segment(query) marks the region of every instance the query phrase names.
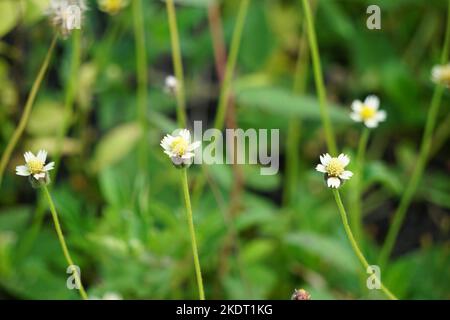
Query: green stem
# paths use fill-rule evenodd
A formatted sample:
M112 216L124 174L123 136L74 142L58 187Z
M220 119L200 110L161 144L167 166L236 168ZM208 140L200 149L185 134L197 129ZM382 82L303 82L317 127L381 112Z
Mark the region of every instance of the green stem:
M369 264L360 249L354 237L350 227L347 219L347 215L339 193L338 189L333 189L333 192L335 199L337 205L341 216L342 221L347 237L350 242L354 252L365 269L366 271L370 265ZM389 289L384 286L380 278L379 280L381 285L381 289L386 295L389 299L394 300L398 299L391 293Z
M64 254L66 260L69 266L75 266L71 257L65 241L64 236L62 232L58 217L52 198L48 190L47 186L43 185L43 189L48 202L54 223L58 238ZM85 300L88 300L88 297L85 291L81 281L80 276L78 272L74 272L75 281L80 292L81 297Z
M226 65L224 78L222 83L218 106L216 115L214 123L214 128L218 129L222 129L224 125L226 111L230 94L231 89L231 85L238 55L242 36L246 18L250 2L250 0L242 0L240 4L238 15L232 38L230 49L228 56Z
M191 241L193 255L196 274L198 288L199 292L200 300L205 300L205 296L204 292L202 276L200 264L198 254L193 217L191 204L188 184L187 169L183 168L181 171L182 186L184 197L187 217Z
M362 198L363 189L362 180L362 175L364 164L365 154L370 133L370 130L366 127L365 127L360 137L356 158L356 165L353 179L353 187L351 199L351 205L350 216L351 224L355 232L355 237L358 241L361 240L362 230Z
M184 74L182 61L181 54L180 43L177 25L175 5L173 0L166 0L166 5L169 23L170 33L171 38L172 56L173 63L175 75L178 83L177 84L178 86L176 91L177 107L177 119L179 127L186 127L187 120L186 111L186 105L184 85Z
M22 134L25 129L29 119L34 102L45 74L48 68L56 43L57 38L57 34L55 34L46 55L43 63L33 84L25 105L24 111L17 127L7 145L5 150L2 155L0 162L0 186L3 179L4 172L9 161L12 153Z
M445 88L441 85L436 85L429 110L423 135L421 145L417 162L406 189L401 198L399 206L395 212L383 246L380 255L380 266L384 266L387 264L393 249L398 235L406 215L407 211L421 179L428 160L432 144L432 139L441 102ZM447 24L445 38L440 63L444 64L448 61L448 57L450 41L450 0L448 3Z
M80 30L74 30L72 34L72 45L70 67L65 94L64 109L62 126L57 138L55 154L54 153L55 169L52 173L53 177L56 177L59 167L60 161L63 151L64 141L70 126L70 124L74 107L74 103L77 90L77 86L79 79L79 72L81 60L81 34Z
M315 31L313 18L308 0L302 0L307 25L307 30L313 66L314 75L320 108L320 113L325 132L327 146L331 154L336 154L337 150L336 143L330 119L326 98L326 94L322 72L320 57Z
M137 114L138 122L140 122L143 138L141 141L139 148L139 164L141 171L145 171L147 160L147 142L145 138L148 131L147 106L148 95L147 92L148 79L147 72L147 57L145 43L145 34L143 16L142 0L134 0L132 5L133 7L133 14L136 57L137 83Z

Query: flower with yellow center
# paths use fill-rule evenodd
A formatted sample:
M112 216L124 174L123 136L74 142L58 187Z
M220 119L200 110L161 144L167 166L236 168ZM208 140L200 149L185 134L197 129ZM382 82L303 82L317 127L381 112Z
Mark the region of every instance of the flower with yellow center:
M102 11L107 13L111 15L114 15L118 13L129 4L129 0L98 0L99 9Z
M51 24L59 31L63 38L67 38L71 33L75 29L80 29L82 22L84 13L87 9L87 6L85 0L50 0L49 5L45 13L49 16Z
M350 160L348 156L344 154L341 154L337 157L332 157L327 153L320 156L321 163L316 166L316 170L325 174L325 178L327 183L327 186L331 188L337 188L341 186L344 181L350 179L354 174L350 171L344 169L349 164Z
M362 103L360 100L356 100L351 104L352 111L350 116L354 121L359 122L363 122L367 128L374 128L378 126L378 124L386 119L386 112L379 109L380 102L378 97L373 95L369 95Z
M193 151L201 145L199 141L191 143L191 136L189 130L185 129L175 131L177 132L173 135L166 135L162 140L160 145L163 147L165 153L171 158L174 165L178 166L191 165L192 159L195 155Z
M432 79L435 83L444 85L445 86L450 88L450 64L446 64L448 65L437 65L432 68Z
M45 163L47 155L47 152L44 150L40 150L36 157L33 153L29 151L24 154L26 165L16 166L16 174L20 176L32 176L36 180L46 180L48 172L54 168L54 162L51 162L46 165Z

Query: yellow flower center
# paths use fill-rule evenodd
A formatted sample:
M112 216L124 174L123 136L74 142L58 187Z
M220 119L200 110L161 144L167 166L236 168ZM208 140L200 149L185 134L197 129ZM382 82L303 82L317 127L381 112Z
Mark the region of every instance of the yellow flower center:
M31 173L31 174L35 174L40 173L42 172L44 167L44 163L37 159L33 159L29 161L28 162L27 164L29 169Z
M175 137L170 146L172 150L172 152L180 156L184 155L187 151L188 147L188 143L184 138L180 137Z
M370 107L366 105L363 105L361 111L360 110L360 115L363 120L369 120L375 116L376 112L376 110L375 109Z
M104 4L104 11L108 12L109 13L116 13L121 9L123 4L123 0L107 0Z
M337 177L344 172L344 167L341 162L336 158L332 158L329 162L326 167L326 170L329 176L332 176Z

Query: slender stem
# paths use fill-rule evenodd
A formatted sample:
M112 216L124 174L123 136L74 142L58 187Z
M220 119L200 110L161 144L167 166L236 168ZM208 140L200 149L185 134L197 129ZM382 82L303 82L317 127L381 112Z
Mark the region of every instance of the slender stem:
M432 144L432 139L441 102L445 88L441 85L437 85L434 91L425 126L418 158L416 165L406 188L400 200L400 204L394 214L393 219L380 254L380 266L383 266L387 264L395 244L398 235L406 215L407 211L421 179L428 160ZM440 63L443 64L447 62L448 58L450 42L450 0L448 2L447 24L445 38Z
M70 127L70 124L74 107L74 103L77 90L77 86L79 79L79 70L81 62L81 34L80 30L74 30L72 34L72 43L71 54L70 69L65 90L65 96L62 126L57 138L55 154L54 153L55 169L52 173L53 177L57 177L57 172L59 168L60 160L63 152L64 140Z
M366 270L370 266L360 249L354 237L350 227L347 219L347 215L339 193L338 189L333 189L333 193L340 213L342 221L347 237L350 242L354 252L358 258L360 262ZM391 293L389 289L384 286L380 278L379 280L381 285L381 289L386 295L389 299L394 300L398 299Z
M325 136L328 149L333 154L337 153L336 143L330 119L326 98L326 94L322 72L320 57L315 31L313 18L308 0L302 0L307 25L307 31L312 59L314 76L319 100L320 110L321 117L325 132Z
M362 230L362 211L361 209L362 205L362 201L361 199L363 191L362 180L362 175L364 164L365 154L370 133L370 131L366 126L362 132L359 142L358 147L356 158L356 165L353 179L353 189L351 195L351 202L350 219L352 227L355 231L355 237L358 241L361 240Z
M43 189L48 202L54 223L58 238L64 254L66 260L69 266L75 265L71 257L65 241L64 236L62 232L55 206L51 196L48 190L47 186L43 185ZM78 272L74 272L75 281L80 292L81 297L85 300L89 299L88 298L81 281L80 276Z
M228 56L225 72L224 78L222 83L220 96L215 119L214 123L214 127L221 130L224 124L226 111L231 89L231 84L235 68L240 46L242 36L246 18L250 2L250 0L242 0L240 4L238 15L232 38L230 49Z
M145 42L145 34L143 16L142 0L134 0L132 4L133 8L135 46L136 54L137 86L137 119L141 126L142 134L143 138L140 143L139 150L139 166L141 171L145 171L147 160L147 142L145 138L148 131L147 106L148 95L147 90L148 79L147 72L147 58Z
M199 292L200 300L205 300L205 296L204 292L202 276L197 247L193 217L191 204L188 184L187 169L183 168L181 171L182 186L183 190L187 217L191 241L193 255L196 274L198 288Z
M171 37L172 55L173 64L174 68L175 76L178 82L178 87L176 91L177 107L177 117L178 123L180 127L186 127L187 118L186 113L186 105L184 85L184 74L182 61L181 54L180 43L177 25L175 5L173 0L166 0L166 5L169 23L170 33Z
M7 145L5 150L2 155L0 162L0 186L3 179L4 172L14 149L27 125L32 108L36 97L45 74L47 70L55 47L57 38L57 34L55 33L42 65L41 66L37 76L33 84L29 95L26 102L22 116L17 127Z

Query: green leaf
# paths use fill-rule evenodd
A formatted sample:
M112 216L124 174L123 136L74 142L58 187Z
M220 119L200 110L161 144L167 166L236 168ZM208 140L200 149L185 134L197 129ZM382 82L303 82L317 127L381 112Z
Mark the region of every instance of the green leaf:
M20 4L17 3L17 1L8 0L0 1L0 37L2 37L14 28L18 20L20 12Z

